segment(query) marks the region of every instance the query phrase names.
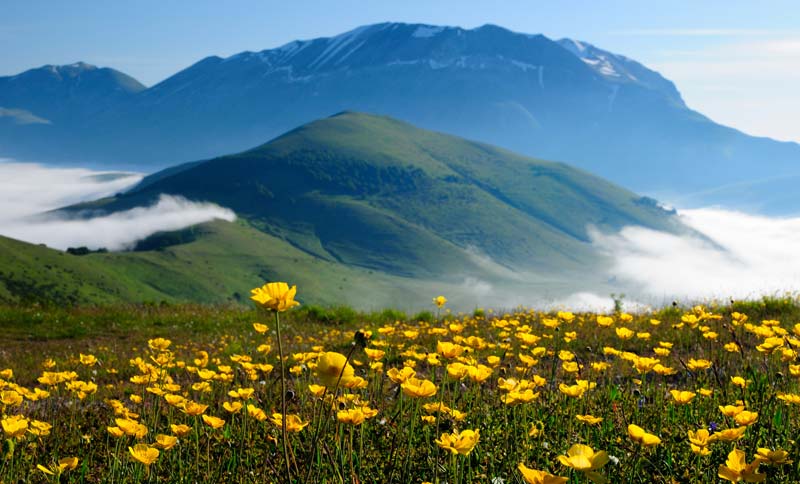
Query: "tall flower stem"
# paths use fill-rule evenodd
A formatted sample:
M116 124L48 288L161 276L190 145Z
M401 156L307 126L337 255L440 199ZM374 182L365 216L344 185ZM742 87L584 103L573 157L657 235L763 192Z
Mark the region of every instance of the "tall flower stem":
M274 311L275 317L280 368L281 394L282 424L282 434L283 450L286 470L286 482L291 484L291 471L289 458L287 424L286 399L286 380L284 364L284 357L282 347L281 329L280 322L279 311Z

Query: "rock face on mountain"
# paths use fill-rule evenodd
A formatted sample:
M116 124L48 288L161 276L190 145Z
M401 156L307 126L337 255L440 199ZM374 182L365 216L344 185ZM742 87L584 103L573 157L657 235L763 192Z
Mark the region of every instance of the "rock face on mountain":
M164 166L241 150L312 120L346 110L385 114L424 127L498 145L532 156L567 161L637 191L699 191L748 179L800 174L800 146L747 135L715 123L686 106L674 85L657 73L632 60L582 42L516 33L493 25L470 29L410 24L386 23L361 27L335 37L293 42L275 49L237 54L228 58L208 57L147 90L130 80L118 96L96 95L108 101L86 103L103 109L77 110L65 124L44 107L49 103L65 105L60 92L41 91L41 100L27 99L2 86L26 74L0 80L0 108L15 111L0 118L0 153L22 158L93 161L130 166Z

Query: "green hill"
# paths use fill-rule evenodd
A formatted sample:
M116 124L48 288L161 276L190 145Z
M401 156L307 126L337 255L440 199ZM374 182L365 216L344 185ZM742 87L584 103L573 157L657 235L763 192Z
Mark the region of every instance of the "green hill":
M68 208L74 215L84 210L114 212L152 203L162 194L180 195L191 200L214 202L235 211L240 218L237 223L215 222L177 233L159 234L141 242L137 251L76 256L8 239L0 239L0 300L18 301L37 300L84 302L187 300L214 302L246 300L250 289L267 280L288 280L301 286L305 301L324 304L347 303L366 308L391 306L403 309L425 305L434 294L446 293L470 308L490 290L508 296L502 303L513 304L512 294L561 294L602 283L601 276L590 276L605 262L590 244L587 227L613 231L629 224L670 231L684 230L674 217L655 203L571 166L523 157L501 149L413 127L390 118L356 113L344 113L300 127L250 151L171 168L148 177L130 193Z
M138 189L103 204L106 211L120 210L153 202L162 192L194 200L211 201L232 209L262 230L322 259L406 276L439 278L475 269L477 253L502 266L535 271L560 271L583 268L597 259L588 242L587 226L613 231L629 224L670 231L680 229L672 215L649 200L568 165L531 159L495 147L420 129L390 118L357 113L344 113L303 126L252 150L171 169L147 178Z

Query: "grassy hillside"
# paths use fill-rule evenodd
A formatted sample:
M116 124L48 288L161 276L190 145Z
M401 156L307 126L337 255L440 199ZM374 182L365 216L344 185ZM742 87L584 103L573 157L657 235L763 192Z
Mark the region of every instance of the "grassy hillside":
M102 209L114 211L153 202L162 192L216 203L232 209L265 232L319 258L404 276L428 278L474 270L473 253L483 254L502 266L541 271L575 270L597 261L588 241L587 226L613 230L632 224L664 230L678 229L670 213L658 208L653 202L568 165L527 158L498 148L420 129L390 118L357 113L345 113L300 127L251 151L190 164L152 175L137 189L114 200L102 201Z

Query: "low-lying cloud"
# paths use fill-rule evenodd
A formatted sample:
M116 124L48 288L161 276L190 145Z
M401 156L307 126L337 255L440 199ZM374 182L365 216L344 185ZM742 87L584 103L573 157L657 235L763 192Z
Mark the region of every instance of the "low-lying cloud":
M741 299L794 292L800 289L800 260L797 256L797 250L800 245L800 218L772 218L713 208L683 210L679 214L685 223L707 237L674 235L637 227L628 227L613 235L593 234L593 244L612 259L612 267L608 274L653 300L665 301L674 298L689 300L736 298Z
M162 195L155 204L91 218L77 218L58 213L48 215L48 211L68 205L111 195L131 187L142 179L142 175L137 173L99 172L84 169L66 168L50 168L35 164L0 162L0 234L6 236L63 250L72 247L105 248L111 251L130 249L139 241L159 231L173 231L217 219L232 221L237 217L232 211L214 204L194 202L178 196Z

